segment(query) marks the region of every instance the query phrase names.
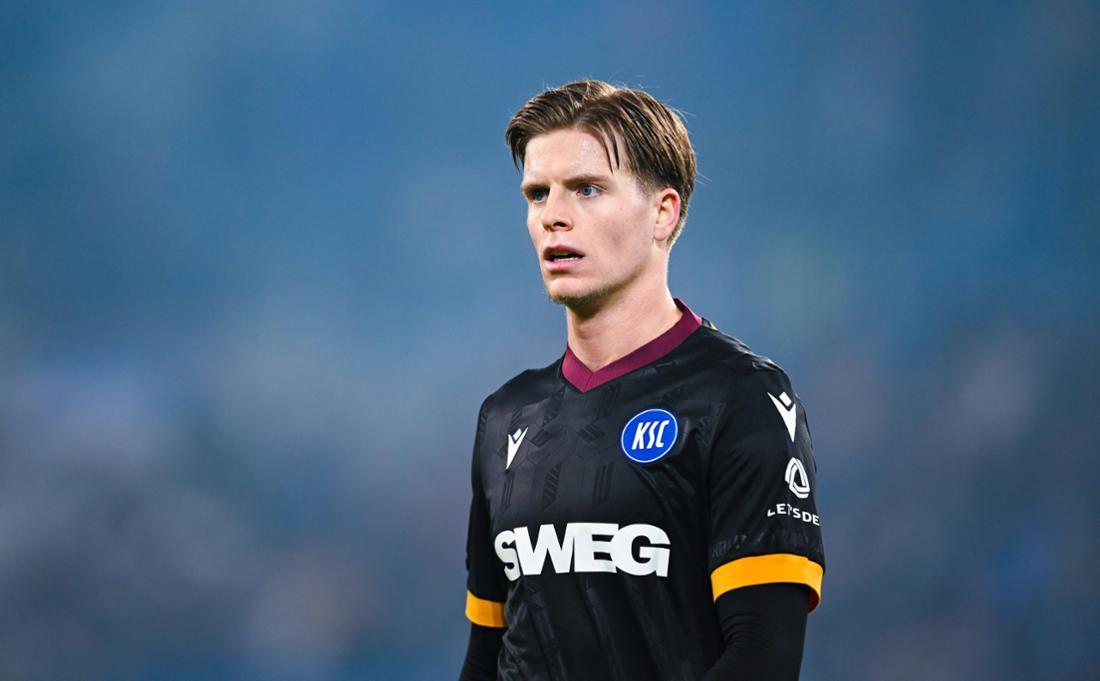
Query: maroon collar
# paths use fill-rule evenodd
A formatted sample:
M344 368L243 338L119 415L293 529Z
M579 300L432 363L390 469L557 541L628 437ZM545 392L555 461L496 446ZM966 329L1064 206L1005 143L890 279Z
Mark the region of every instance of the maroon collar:
M683 313L675 325L657 337L626 355L596 371L589 370L568 346L562 362L562 374L567 381L582 392L586 392L623 375L657 360L670 352L701 326L702 320L680 299L674 298L675 304Z

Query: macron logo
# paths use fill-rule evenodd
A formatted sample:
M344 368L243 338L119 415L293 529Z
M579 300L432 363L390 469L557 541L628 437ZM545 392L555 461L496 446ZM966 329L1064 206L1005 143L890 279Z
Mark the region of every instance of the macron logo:
M790 397L783 391L778 399L769 392L768 395L781 415L789 433L792 442L794 442L796 429L797 417L796 413L797 405L793 403Z
M515 455L518 451L519 447L525 436L528 428L521 429L517 428L516 432L508 436L508 449L506 465L506 469L509 467Z

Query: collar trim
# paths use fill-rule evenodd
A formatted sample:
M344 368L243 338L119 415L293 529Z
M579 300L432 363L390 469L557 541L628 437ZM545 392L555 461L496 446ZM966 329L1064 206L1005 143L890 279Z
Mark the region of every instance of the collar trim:
M701 326L703 320L678 298L674 298L675 304L683 313L675 325L657 337L619 359L614 361L598 370L592 371L580 361L568 345L562 363L562 373L564 378L581 392L586 392L655 361L666 355L678 346L697 329Z

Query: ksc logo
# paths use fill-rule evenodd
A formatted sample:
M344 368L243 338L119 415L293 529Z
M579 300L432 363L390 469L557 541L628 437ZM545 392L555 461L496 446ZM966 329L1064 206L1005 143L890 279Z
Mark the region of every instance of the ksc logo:
M668 410L653 408L642 411L630 419L623 429L621 436L621 446L624 453L630 460L639 463L650 463L664 456L675 444L678 434L677 418Z

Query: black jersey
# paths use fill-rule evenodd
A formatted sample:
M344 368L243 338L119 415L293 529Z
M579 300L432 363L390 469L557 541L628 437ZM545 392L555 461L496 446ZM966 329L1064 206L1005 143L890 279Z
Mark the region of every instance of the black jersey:
M805 410L782 369L699 317L677 299L682 317L670 331L596 373L589 371L570 351L550 366L518 375L485 400L480 411L472 463L473 491L467 549L467 617L476 624L506 628L498 664L498 679L541 681L697 681L724 651L714 601L730 590L756 584L790 582L808 586L811 610L819 602L824 559L816 497L815 465Z

